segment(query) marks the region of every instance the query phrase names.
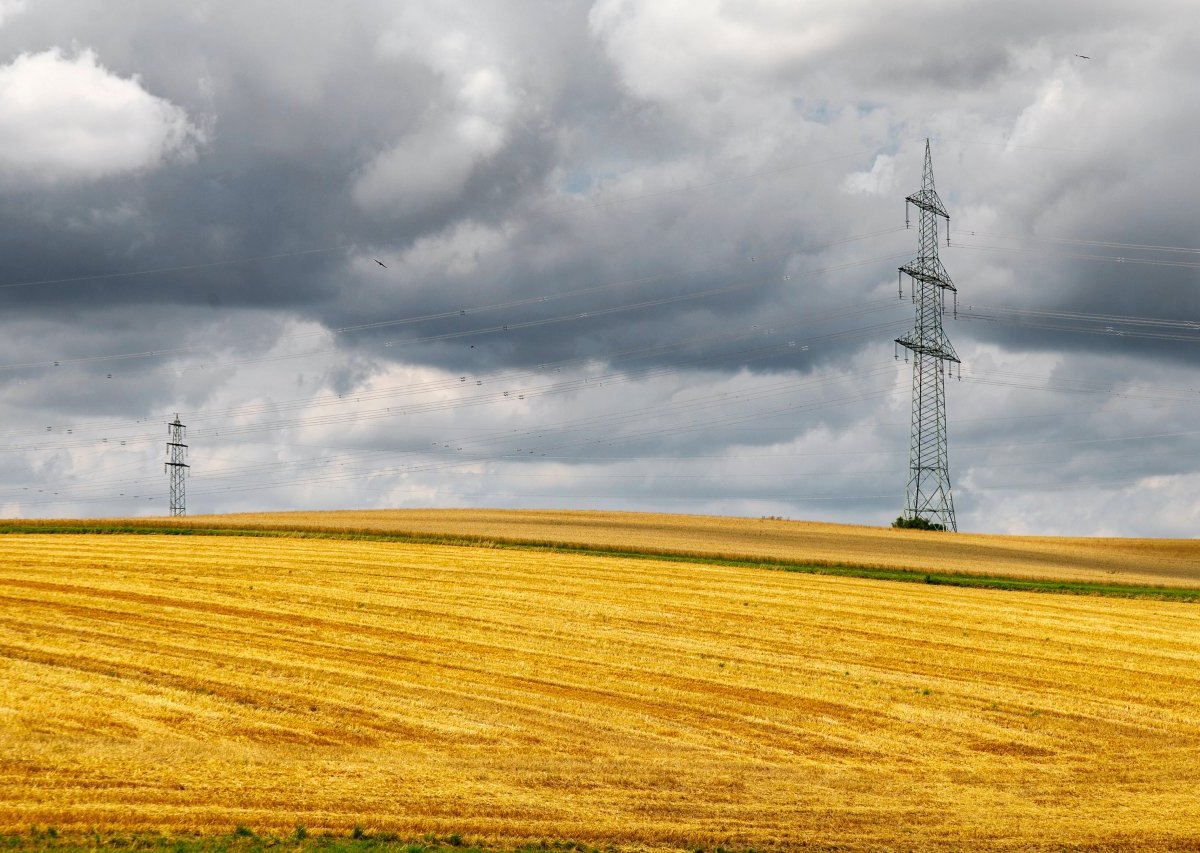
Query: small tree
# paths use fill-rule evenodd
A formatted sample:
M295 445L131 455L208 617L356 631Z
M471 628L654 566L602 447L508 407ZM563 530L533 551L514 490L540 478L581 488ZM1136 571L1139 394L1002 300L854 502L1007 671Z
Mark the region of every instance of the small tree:
M905 518L904 516L899 516L893 523L891 527L901 529L916 529L921 530L944 531L945 525L938 523L933 523L922 517Z

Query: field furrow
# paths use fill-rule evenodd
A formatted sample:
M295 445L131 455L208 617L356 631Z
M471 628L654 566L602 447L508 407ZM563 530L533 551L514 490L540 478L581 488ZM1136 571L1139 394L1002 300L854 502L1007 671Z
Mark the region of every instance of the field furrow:
M507 842L549 837L618 844L792 847L817 842L853 849L965 848L1054 849L1066 842L1112 848L1200 846L1200 605L1183 602L1047 595L893 583L697 563L392 542L218 537L8 534L0 564L0 831L23 831L33 824L73 829L227 832L240 823L262 830L346 831L354 825L413 836L449 832Z

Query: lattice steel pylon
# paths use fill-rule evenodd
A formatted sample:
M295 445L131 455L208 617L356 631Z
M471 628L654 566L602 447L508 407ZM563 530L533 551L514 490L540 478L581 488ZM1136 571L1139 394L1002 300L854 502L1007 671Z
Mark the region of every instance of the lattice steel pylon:
M190 466L185 462L187 447L183 442L186 426L180 422L177 412L174 421L168 424L168 433L167 452L170 460L164 463L164 470L169 474L170 488L170 516L184 516L186 512L185 478L187 470Z
M899 268L900 277L906 274L913 280L912 297L915 307L915 327L895 342L913 352L913 376L909 478L903 517L907 519L923 519L933 524L941 524L947 531L957 531L949 473L945 388L946 362L961 364L942 327L946 291L956 295L957 291L938 256L938 217L945 218L948 238L949 215L935 189L929 141L927 139L921 190L906 198L906 207L910 203L919 209L919 252L916 259Z

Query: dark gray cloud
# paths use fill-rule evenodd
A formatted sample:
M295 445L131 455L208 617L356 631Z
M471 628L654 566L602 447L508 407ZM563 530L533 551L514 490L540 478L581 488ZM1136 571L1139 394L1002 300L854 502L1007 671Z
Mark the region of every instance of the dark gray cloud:
M954 217L945 261L960 288L964 319L946 325L968 367L950 388L951 460L963 528L1188 535L1198 459L1189 454L1190 370L1200 352L1187 329L1131 324L1128 317L1199 318L1196 254L1147 247L1196 247L1195 157L1188 145L1200 123L1184 96L1196 87L1195 26L1177 3L945 4L669 2L665 0L291 3L122 4L51 0L0 6L0 79L13 101L0 118L2 361L4 512L45 515L163 511L162 422L179 410L194 432L193 511L312 506L491 504L639 508L885 522L898 512L905 479L909 378L890 341L911 322L911 304L895 298L895 269L915 248L915 231L901 231L904 195L917 189L924 137L932 137L937 181Z

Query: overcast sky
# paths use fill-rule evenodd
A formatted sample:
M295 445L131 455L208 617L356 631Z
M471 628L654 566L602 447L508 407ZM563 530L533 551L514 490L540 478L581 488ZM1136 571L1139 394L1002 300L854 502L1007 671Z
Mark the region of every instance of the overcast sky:
M959 315L944 324L964 366L947 385L951 478L961 531L1194 536L1200 508L1200 247L1197 172L1200 18L1191 2L918 2L774 0L401 0L185 2L0 0L0 513L11 518L166 514L165 425L177 411L189 430L188 513L311 508L465 506L631 509L888 524L904 508L912 372L891 342L913 324L913 303L898 296L896 268L916 254L916 228L905 230L905 196L919 189L925 138L930 139L938 189L953 218L942 260L959 289Z

